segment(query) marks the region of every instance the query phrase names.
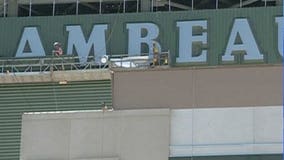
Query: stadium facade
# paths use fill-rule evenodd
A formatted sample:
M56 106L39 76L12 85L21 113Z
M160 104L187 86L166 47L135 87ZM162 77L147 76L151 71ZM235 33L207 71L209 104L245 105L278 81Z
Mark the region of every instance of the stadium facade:
M224 159L261 159L278 160L282 159L282 88L283 24L282 1L274 0L224 0L208 1L188 0L116 0L112 1L78 0L47 0L43 1L21 0L4 0L2 6L0 52L1 60L0 115L0 159L6 160L53 159L115 159L134 159L136 153L146 155L138 158L163 159L167 157L174 160L195 159L203 160ZM100 59L106 55L110 57L125 57L153 56L153 43L157 44L159 53L167 53L169 62L158 66L126 68L109 65L107 69L100 69ZM99 141L87 141L93 138L92 134L101 134L100 129L92 127L93 119L95 124L103 119L110 121L112 127L107 128L113 141L106 139ZM76 136L69 139L59 129L79 118L86 122L85 126L80 122L74 124L81 132L66 128L66 133ZM65 59L54 65L59 58L52 55L54 42L61 42ZM140 130L134 127L141 126L140 142L136 132L129 132L130 139L117 138L117 135L129 134L117 126L127 126L131 121L130 130ZM115 112L107 113L103 111L86 113L81 111L100 110L104 105L113 107ZM138 150L133 150L128 146L123 144L122 139L128 144L132 141L137 141ZM114 126L112 120L121 116L126 119L134 115L138 116L125 122L120 119ZM155 153L140 146L149 144L150 149L160 146ZM105 145L105 152L97 152L97 145ZM21 116L27 112L35 112L43 114L25 114L23 122ZM159 137L154 138L165 131L169 133ZM57 148L56 142L65 149ZM60 112L66 112L44 114L43 112ZM47 128L51 132L41 133ZM80 139L85 143L80 146ZM69 113L75 110L81 112ZM144 117L150 117L148 122ZM86 65L91 66L87 71ZM151 127L150 119L154 122ZM77 142L72 146L71 141ZM51 141L44 138L51 137ZM76 69L71 71L73 65ZM122 149L112 148L114 146Z

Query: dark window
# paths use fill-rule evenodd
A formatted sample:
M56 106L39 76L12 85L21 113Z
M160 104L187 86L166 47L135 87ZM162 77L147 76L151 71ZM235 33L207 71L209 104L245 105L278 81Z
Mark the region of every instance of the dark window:
M192 0L171 0L170 4L171 6L171 11L187 10L191 10L192 8Z
M32 11L31 9L32 13L31 11L32 16L52 16L53 14L53 4L34 4L36 5L32 5Z
M79 3L78 14L98 14L100 9L100 3Z
M194 9L215 9L216 7L216 0L201 0L203 1L198 0L194 0L194 4L193 5Z
M240 0L218 0L218 8L239 8L240 6Z
M125 3L125 12L139 12L140 10L140 3L141 5L140 0L139 1L135 0L126 0Z
M64 3L60 4L55 4L55 15L72 15L76 14L76 3Z
M169 2L170 4L169 0L153 0L153 11L168 11L169 9Z
M276 6L277 5L276 1L270 1L272 0L269 1L267 0L266 5L267 6Z
M276 5L276 1L267 0L265 3L265 0L251 1L245 0L241 3L243 3L243 7L259 7L270 6L274 6Z
M141 7L146 11L155 11L153 12L164 11L197 10L203 9L230 8L250 7L254 7L275 6L280 4L280 0L148 0L149 3L144 6L141 6L141 0L100 0L89 2L89 0L82 0L78 1L78 7L77 4L77 0L64 1L56 0L57 3L54 6L53 3L45 4L36 4L37 0L33 0L34 4L32 4L31 8L29 4L18 4L18 16L29 16L31 13L31 16L41 16L62 15L87 14L95 14L104 13L102 14L112 13L137 12L141 12ZM4 16L4 9L2 5L2 11L0 14L0 16ZM146 9L142 7L147 7Z
M18 16L21 17L29 16L29 5L19 5L18 8Z
M102 12L103 14L110 13L122 13L123 11L123 0L119 0L121 1L113 2L102 2Z

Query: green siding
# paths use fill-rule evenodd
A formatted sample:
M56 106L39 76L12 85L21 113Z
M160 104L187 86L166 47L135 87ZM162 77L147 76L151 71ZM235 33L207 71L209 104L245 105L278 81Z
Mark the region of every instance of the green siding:
M57 111L84 110L93 110L101 108L101 103L104 102L110 106L112 105L111 86L110 80L103 80L99 81L70 82L65 85L59 85L58 83L54 83L10 84L0 84L0 160L19 160L21 133L21 117L24 112L34 112Z
M207 33L208 31L208 65L216 65L220 64L220 57L225 51L231 29L235 18L247 18L261 53L264 54L265 63L281 63L281 58L277 48L277 35L277 25L274 18L282 15L282 7L279 6L275 7L240 8L230 9L208 10L181 11L177 12L132 13L118 14L96 15L58 16L52 17L28 17L4 18L0 19L0 56L5 57L14 57L22 34L23 28L29 26L37 27L44 48L47 55L51 54L53 41L58 41L62 42L65 53L67 48L68 33L65 26L72 25L81 25L87 40L94 24L108 24L108 29L106 33L106 43L107 53L112 54L126 54L128 47L128 31L126 27L126 23L134 23L147 22L154 23L160 28L160 33L158 40L161 44L164 51L170 50L173 62L178 55L178 28L176 24L177 21L202 20L207 20L208 26ZM145 52L147 47L142 47Z
M243 155L225 156L208 156L190 157L172 157L168 159L170 160L282 160L282 155L278 154L273 154L271 155Z

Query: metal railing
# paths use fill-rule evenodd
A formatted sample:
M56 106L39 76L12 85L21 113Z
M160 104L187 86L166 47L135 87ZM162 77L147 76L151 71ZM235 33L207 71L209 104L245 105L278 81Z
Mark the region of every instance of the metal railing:
M154 59L155 59L153 55L144 54L135 56L121 55L113 55L108 57L108 61L107 63L108 67L113 68L150 68L160 66L168 66L170 63L170 54L168 50L167 52L163 52L159 53L157 59L156 58L157 63L154 63Z
M8 6L16 5L25 11L19 11L19 16L35 16L46 15L50 16L63 15L72 15L87 14L96 14L114 13L141 12L147 12L149 11L154 12L165 11L188 10L211 9L231 8L254 7L262 7L282 5L282 1L276 0L245 0L233 1L227 0L223 1L219 0L212 0L208 1L202 0L151 0L146 3L142 0L115 0L111 1L107 0L87 0L83 1L77 0L50 0L45 2L33 0L26 0L18 1L18 3L12 3L8 0L0 1L1 12L4 18L6 16L9 9ZM65 5L69 3L69 7L60 7L60 5ZM39 11L43 6L47 8L43 11ZM50 10L50 6L52 6L52 10ZM36 8L39 6L41 8ZM14 13L15 15L18 13ZM66 10L69 9L70 11Z
M43 57L21 58L0 58L0 73L18 73L41 72L65 71L80 70L100 69L109 68L147 68L159 66L166 66L170 64L170 56L169 52L159 52L158 64L153 64L153 55L148 55L142 54L142 56L130 56L130 58L127 54L121 55L117 55L107 56L108 60L104 63L101 63L101 57L87 56L89 57L68 56L64 56L56 57L58 56ZM80 59L86 59L85 63L80 62Z
M67 56L63 56L61 57L45 57L23 58L1 58L0 61L0 69L1 73L6 73L13 72L11 73L26 72L47 72L51 71L70 70L80 70L95 69L102 68L102 66L101 65L96 63L94 59L94 56L88 56L87 58L87 62L85 63L80 63L80 61L79 61L81 57Z

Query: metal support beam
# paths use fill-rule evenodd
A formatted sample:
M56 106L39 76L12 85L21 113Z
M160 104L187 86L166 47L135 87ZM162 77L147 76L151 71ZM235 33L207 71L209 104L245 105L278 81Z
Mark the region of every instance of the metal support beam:
M181 4L174 2L167 2L164 4L167 4L171 6L185 10L187 10L191 9L191 7Z

